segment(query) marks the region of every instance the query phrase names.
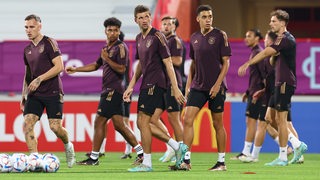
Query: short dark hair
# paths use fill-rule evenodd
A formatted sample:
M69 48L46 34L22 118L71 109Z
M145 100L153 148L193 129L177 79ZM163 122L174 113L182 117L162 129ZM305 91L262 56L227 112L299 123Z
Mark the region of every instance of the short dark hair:
M161 20L161 21L166 20L171 20L175 19L171 16L164 16Z
M176 30L178 28L180 23L179 22L177 18L174 18L174 23L176 27Z
M141 13L149 11L150 13L150 9L146 6L142 5L137 5L134 10L134 16L136 19L136 15L139 13Z
M273 42L277 39L278 35L274 32L270 30L267 32L267 34L269 37Z
M106 19L103 24L104 24L104 27L107 28L109 26L116 26L120 28L122 23L121 22L120 20L114 17L112 17L107 19Z
M255 37L259 37L259 40L262 40L263 38L263 37L259 29L250 29L249 31L253 32L255 36Z
M32 14L28 15L25 19L25 21L33 19L40 23L41 23L41 19L38 15Z
M286 25L288 24L289 20L289 15L286 11L279 9L276 10L271 12L270 14L271 18L272 16L276 16L278 20L283 21L284 21Z
M197 16L203 11L213 11L211 6L209 5L200 5L197 9L196 14L197 12Z
M125 34L121 31L120 32L119 39L120 41L124 41Z

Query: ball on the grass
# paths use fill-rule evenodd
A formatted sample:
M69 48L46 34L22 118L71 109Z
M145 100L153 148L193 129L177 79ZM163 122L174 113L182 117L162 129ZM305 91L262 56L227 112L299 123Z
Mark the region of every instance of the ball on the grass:
M28 162L28 156L22 153L15 153L11 156L12 164L13 162L13 167L12 172L20 173L25 172L28 170L28 165L27 160Z
M47 153L43 155L42 162L42 167L44 172L46 172L51 173L56 172L58 171L60 166L60 162L57 156L51 153Z
M35 154L33 153L29 155L28 158L28 170L31 172L41 172L42 170L42 155L40 154Z
M3 153L1 153L0 156L0 172L3 173L8 173L12 171L13 167L13 166L10 155Z

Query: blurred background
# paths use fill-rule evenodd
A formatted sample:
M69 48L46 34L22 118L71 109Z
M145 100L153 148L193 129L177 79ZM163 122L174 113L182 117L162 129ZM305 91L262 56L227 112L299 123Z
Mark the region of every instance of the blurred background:
M320 152L317 129L320 107L320 0L173 0L89 0L57 0L53 1L43 0L12 0L8 1L0 0L0 6L0 140L0 151L27 151L21 129L23 118L19 108L19 103L24 73L23 50L28 43L24 29L24 18L28 15L34 13L41 17L43 26L42 33L57 40L62 53L65 66L79 66L93 62L99 57L100 50L105 44L103 21L107 18L114 16L122 21L121 29L125 34L125 41L129 48L130 56L131 76L135 65L135 36L139 33L139 29L134 20L133 12L136 5L141 4L150 7L152 14L154 27L159 28L161 18L167 14L178 18L180 23L177 33L184 41L187 47L187 55L185 65L185 72L187 76L190 60L188 55L190 35L200 28L196 20L196 8L201 4L208 4L213 7L214 21L214 26L225 31L228 35L232 50L231 65L227 77L227 81L229 89L225 114L225 123L228 133L228 152L241 152L245 131L245 104L240 100L248 85L248 76L238 78L237 71L238 67L249 58L250 50L243 41L247 29L258 28L264 35L269 28L270 12L280 8L287 11L290 16L288 29L297 39L297 72L298 86L293 101L292 114L295 125L302 140L306 140L310 152ZM70 75L61 72L65 94L65 124L75 145L82 151L90 150L93 130L93 122L101 86L101 70L91 73L81 73ZM46 131L46 121L42 122L36 127L41 151L53 146L58 151L63 149L55 140L54 135ZM108 141L107 145L111 151L122 150L123 140L121 136L112 130L108 135ZM193 149L200 151L216 151L216 146L214 138L208 139L200 138ZM136 115L136 95L131 108L130 120L134 130L139 138L139 131L135 125ZM269 152L278 151L277 146L268 138L262 151ZM214 137L214 131L212 127L203 125L196 132L201 136L211 132ZM198 121L212 124L210 115L204 113L208 109L204 108ZM154 150L159 151L164 150L164 143L154 143ZM138 92L139 83L135 88L135 96ZM167 120L164 114L164 122ZM46 119L45 114L42 119Z
M251 28L255 27L259 28L262 32L266 32L269 28L268 24L270 19L269 15L271 11L280 8L286 10L290 15L290 22L288 28L296 38L320 38L320 1L316 0L225 0L120 0L116 1L108 0L93 0L89 1L81 0L58 0L52 1L30 0L26 1L20 0L12 0L8 1L0 1L0 19L2 23L2 27L0 30L0 41L7 40L22 40L26 39L23 26L25 16L32 13L38 14L43 19L43 33L61 40L100 40L104 39L102 24L105 19L112 16L119 18L123 23L122 29L126 35L126 40L134 40L135 36L139 30L134 21L133 12L135 6L139 4L143 4L151 8L154 20L154 25L158 27L162 16L168 14L177 17L181 22L181 27L177 32L183 39L187 41L192 33L199 28L195 18L195 10L199 4L210 4L213 8L215 17L214 22L215 26L225 30L228 34L229 38L243 38L246 31Z

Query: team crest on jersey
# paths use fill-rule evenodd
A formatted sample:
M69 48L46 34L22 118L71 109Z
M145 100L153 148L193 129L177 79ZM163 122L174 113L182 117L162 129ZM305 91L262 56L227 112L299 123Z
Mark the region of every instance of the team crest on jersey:
M42 53L44 50L44 45L42 44L39 48L39 53Z
M211 44L211 45L215 43L215 37L211 36L210 36L208 40L208 43Z
M110 59L112 57L114 53L114 49L113 48L109 51L108 55Z
M148 39L146 43L146 47L149 48L151 46L152 40L150 39Z

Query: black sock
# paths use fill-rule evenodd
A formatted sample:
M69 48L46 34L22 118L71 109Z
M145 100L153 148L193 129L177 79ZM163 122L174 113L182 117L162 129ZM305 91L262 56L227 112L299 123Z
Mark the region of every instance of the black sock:
M190 159L186 160L187 159L182 160L187 164L190 164Z
M141 158L143 157L143 153L136 155L140 158Z

